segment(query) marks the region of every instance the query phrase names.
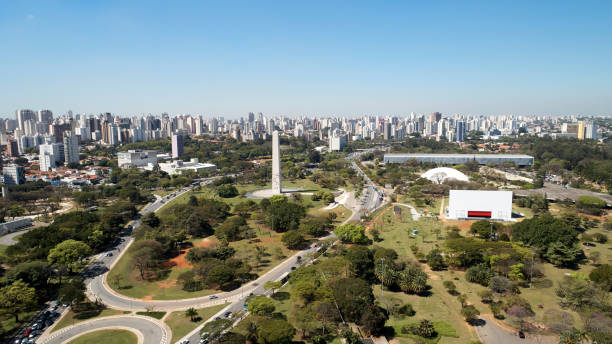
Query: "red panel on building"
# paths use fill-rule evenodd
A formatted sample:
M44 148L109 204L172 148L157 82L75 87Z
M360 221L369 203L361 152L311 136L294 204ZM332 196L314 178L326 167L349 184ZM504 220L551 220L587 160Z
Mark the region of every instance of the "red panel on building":
M468 217L485 217L490 218L492 214L491 213L490 211L468 211Z

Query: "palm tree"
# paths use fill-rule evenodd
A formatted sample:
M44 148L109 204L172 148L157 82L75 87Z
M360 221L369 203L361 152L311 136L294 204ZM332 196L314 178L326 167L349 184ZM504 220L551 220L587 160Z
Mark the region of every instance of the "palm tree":
M198 313L196 309L192 307L190 308L189 308L185 311L185 315L189 317L190 317L190 321L194 322L196 317L198 316Z

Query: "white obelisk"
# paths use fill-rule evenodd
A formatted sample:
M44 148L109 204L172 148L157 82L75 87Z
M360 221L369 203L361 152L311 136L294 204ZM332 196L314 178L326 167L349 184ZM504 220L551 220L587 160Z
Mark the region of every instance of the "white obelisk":
M279 135L278 131L275 130L272 134L272 193L277 195L282 193L281 178L280 151Z

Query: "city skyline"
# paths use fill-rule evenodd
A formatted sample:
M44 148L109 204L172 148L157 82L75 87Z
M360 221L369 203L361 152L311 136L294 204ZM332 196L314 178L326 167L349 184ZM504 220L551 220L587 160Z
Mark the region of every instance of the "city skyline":
M0 4L0 33L5 51L0 69L4 79L0 86L0 116L12 118L17 109L51 109L60 115L70 109L77 113L111 112L126 115L158 114L162 112L218 115L238 119L254 109L273 116L388 114L427 113L435 111L477 115L610 115L612 107L612 30L608 24L612 19L612 4L606 2L493 4L488 2L419 4L396 3L356 4L352 2L298 4L294 3L218 4L182 3L181 7L149 2L112 3L11 2Z

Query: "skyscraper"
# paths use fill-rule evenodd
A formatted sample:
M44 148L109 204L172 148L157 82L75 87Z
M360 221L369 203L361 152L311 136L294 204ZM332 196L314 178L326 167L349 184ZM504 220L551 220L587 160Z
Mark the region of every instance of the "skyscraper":
M179 158L182 154L183 156L184 145L183 136L180 134L173 134L172 137L172 158Z
M391 138L391 123L387 121L383 124L383 139L386 140L390 140Z

